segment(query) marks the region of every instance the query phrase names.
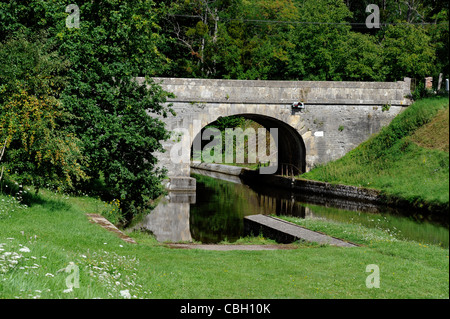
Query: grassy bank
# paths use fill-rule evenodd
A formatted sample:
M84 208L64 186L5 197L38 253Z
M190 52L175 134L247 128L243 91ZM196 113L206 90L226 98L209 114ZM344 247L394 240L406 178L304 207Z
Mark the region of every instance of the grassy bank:
M449 201L449 190L448 113L449 99L436 97L417 101L396 117L391 124L362 144L338 160L316 168L301 176L304 178L334 183L351 185L376 189L382 191L390 201L405 200L409 203L418 207L428 206L432 209L447 210Z
M440 247L400 240L381 230L337 223L322 223L321 230L331 235L335 234L363 245L355 248L343 248L298 243L298 249L273 251L214 251L169 249L144 233L134 232L130 234L139 244L129 244L97 225L89 223L85 213L101 213L112 208L100 200L87 197L73 197L44 190L40 196L31 198L25 206L11 196L0 195L0 298L121 298L130 294L131 298L449 298L449 251ZM371 263L380 267L380 289L368 289L365 284L368 274L365 269ZM79 288L67 289L66 281L73 272L65 272L71 261L79 268Z

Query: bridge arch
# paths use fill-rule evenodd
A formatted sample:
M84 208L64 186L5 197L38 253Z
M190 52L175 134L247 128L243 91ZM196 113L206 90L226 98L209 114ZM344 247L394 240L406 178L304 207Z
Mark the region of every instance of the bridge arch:
M225 116L237 116L254 121L264 127L267 131L276 128L278 133L275 139L275 143L277 150L278 168L277 173L281 172L281 164L288 166L295 175L306 171L306 149L304 141L302 137L296 129L285 122L274 117L261 114L251 113L238 113ZM213 116L207 121L202 121L202 128L198 134L193 138L191 146L191 157L195 141L199 141L206 127L224 116ZM201 141L199 144L203 147ZM207 143L210 141L202 141Z
M278 150L281 156L280 163L285 162L302 168L302 171L307 171L318 165L338 159L390 123L393 118L411 104L410 95L410 79L406 78L402 81L392 82L295 81L258 81L178 78L154 78L155 83L160 84L163 90L175 94L166 102L174 111L174 116L158 115L165 124L168 131L175 135L168 140L160 142L166 152L157 152L158 167L165 168L171 181L171 189L184 189L184 181L190 177L190 160L184 160L185 152L189 156L192 141L201 129L221 116L241 115L257 122L266 128L279 127L279 141ZM292 108L294 102L304 102L304 107L300 110ZM185 138L180 148L180 130ZM182 154L182 160L176 156L172 159L172 154ZM384 105L391 105L387 112ZM138 78L138 83L142 83L144 79Z

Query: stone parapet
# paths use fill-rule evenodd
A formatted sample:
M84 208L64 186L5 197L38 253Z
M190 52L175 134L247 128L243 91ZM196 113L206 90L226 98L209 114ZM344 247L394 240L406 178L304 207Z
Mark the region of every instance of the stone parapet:
M168 100L173 102L208 103L237 103L282 104L286 103L290 104L296 101L302 101L309 104L371 105L389 104L406 106L411 104L410 95L410 82L406 77L404 81L390 82L361 82L339 81L268 81L199 79L177 78L154 78L155 82L160 83L164 90L174 93L176 97Z

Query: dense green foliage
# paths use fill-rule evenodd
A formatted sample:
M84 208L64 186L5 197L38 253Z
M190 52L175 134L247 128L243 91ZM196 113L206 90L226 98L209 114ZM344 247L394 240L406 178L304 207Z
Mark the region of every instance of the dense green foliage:
M426 124L432 121L439 111L449 107L449 98L431 98L417 101L394 119L389 126L385 127L382 131L363 143L340 159L318 167L303 175L302 177L334 183L342 183L382 190L390 198L402 198L419 207L425 204L431 209L448 210L449 196L449 153L441 150L425 148L418 146L411 137L415 132ZM434 134L448 134L448 127L446 131L434 132Z
M260 0L247 1L239 0L179 0L166 2L162 7L163 18L161 25L169 44L162 51L173 62L163 74L172 76L244 79L353 80L394 81L409 77L420 79L426 76L436 76L441 72L448 76L448 3L424 0L419 1L283 0L264 1ZM369 15L365 10L368 4L379 4L381 29L368 29L364 23Z
M101 4L86 1L85 5L80 5L80 10L83 14L82 26L78 29L69 29L64 26L55 29L55 39L64 53L74 63L68 75L72 80L64 91L63 102L71 112L78 117L80 121L73 121L74 129L83 141L90 160L89 175L97 179L101 170L111 197L121 199L121 206L126 213L135 212L145 209L149 201L161 193L160 182L164 172L155 168L156 159L152 153L163 150L159 141L169 138L162 122L147 113L166 115L167 110L162 107L166 94L149 78L159 60L152 23L151 1L131 1L124 5L116 1L106 1ZM143 85L134 80L135 76L147 77Z
M68 124L72 117L62 106L58 98L65 78L58 75L66 66L67 62L58 57L56 52L46 52L47 48L39 41L31 43L22 38L12 40L0 45L0 63L2 67L0 71L1 94L0 99L0 139L5 151L2 161L4 165L1 170L6 170L6 175L14 175L15 179L21 182L34 185L37 193L40 187L50 184L73 186L73 180L86 179L86 175L81 168L84 158L81 152L80 140L68 130Z
M72 116L69 129L81 140L87 162L81 169L93 180L98 180L101 176L110 197L120 199L122 209L127 213L134 213L147 207L149 201L161 193L161 179L164 175L164 171L155 168L156 160L153 152L163 150L160 141L169 138L162 122L149 114L166 116L168 110L163 107L167 94L156 84L150 78L165 60L158 52L159 37L156 32L158 27L155 23L152 1L111 1L100 2L82 1L77 2L82 16L80 28L67 28L66 23L66 7L70 1L0 1L0 30L1 40L19 34L30 38L45 30L48 43L57 49L58 54L68 60L70 64L64 72L67 80L57 98ZM24 63L22 67L28 74L25 81L32 83L37 78L45 78L45 73L35 67L34 63ZM143 78L142 84L135 80L138 75ZM83 184L77 185L77 189L89 187Z

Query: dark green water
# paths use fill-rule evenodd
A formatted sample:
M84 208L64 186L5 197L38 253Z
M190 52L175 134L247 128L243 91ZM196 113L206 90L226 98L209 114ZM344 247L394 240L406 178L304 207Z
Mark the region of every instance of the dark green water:
M245 235L244 233L243 218L248 215L257 214L268 214L296 216L302 218L319 218L342 222L359 224L367 227L385 230L397 238L408 239L427 244L436 244L448 248L449 238L448 221L433 222L424 217L413 212L403 212L364 206L358 207L358 204L333 200L319 199L292 193L288 190L282 190L260 185L246 185L197 174L193 174L197 181L196 204L190 204L189 226L192 239L206 243L215 243L225 240L232 242Z

